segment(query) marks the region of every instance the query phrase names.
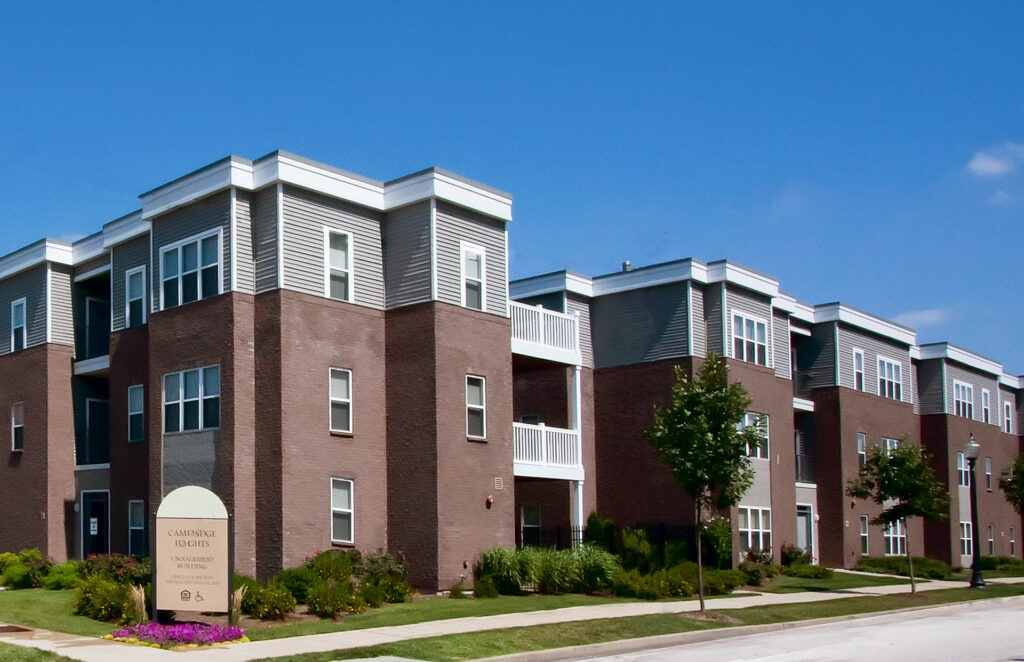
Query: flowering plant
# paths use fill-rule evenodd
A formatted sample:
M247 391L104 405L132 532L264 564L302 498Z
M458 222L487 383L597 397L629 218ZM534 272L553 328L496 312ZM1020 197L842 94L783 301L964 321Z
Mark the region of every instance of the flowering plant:
M249 641L240 628L234 627L226 627L216 624L210 625L195 623L187 623L171 625L163 625L155 623L128 626L114 631L104 638L130 643L137 643L165 648L191 647L245 642Z

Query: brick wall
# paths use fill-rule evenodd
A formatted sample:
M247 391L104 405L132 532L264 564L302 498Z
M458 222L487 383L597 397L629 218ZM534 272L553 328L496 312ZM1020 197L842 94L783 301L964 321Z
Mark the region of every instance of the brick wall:
M152 514L158 504L149 500L149 475L147 469L147 457L154 440L159 443L162 428L150 426L149 414L161 408L162 383L149 380L148 325L111 333L110 342L109 401L110 420L110 539L112 552L128 553L128 534L127 501L135 499L145 500L146 528L150 528ZM138 383L144 386L144 418L146 422L143 441L128 443L127 388Z

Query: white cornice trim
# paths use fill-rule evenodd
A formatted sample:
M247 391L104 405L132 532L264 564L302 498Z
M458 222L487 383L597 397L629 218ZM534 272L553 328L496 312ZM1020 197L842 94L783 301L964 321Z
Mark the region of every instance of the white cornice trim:
M840 303L833 303L815 306L814 311L814 323L838 322L854 326L910 346L916 345L916 332L907 328Z
M149 232L151 225L149 221L142 218L142 211L139 210L129 215L106 224L103 228L103 249L108 249L113 246Z
M511 282L509 284L510 297L515 300L557 292L570 292L588 297L594 296L593 284L591 278L565 271L561 271Z
M74 264L79 264L85 261L104 255L105 251L104 240L104 233L102 231L75 242L72 246L72 260Z
M73 265L73 252L71 244L50 239L45 239L0 258L0 279L4 278L46 262L54 262L60 264Z
M1005 375L1002 365L994 361L968 351L947 342L925 344L919 347L920 356L921 360L940 359L951 360L975 369L1001 378Z

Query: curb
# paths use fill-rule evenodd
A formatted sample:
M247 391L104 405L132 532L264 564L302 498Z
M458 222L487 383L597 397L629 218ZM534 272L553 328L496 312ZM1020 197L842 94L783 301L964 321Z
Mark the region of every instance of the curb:
M660 635L569 647L532 651L478 659L476 662L564 662L602 656L630 653L760 634L859 620L874 617L921 611L945 607L997 603L1012 601L1024 601L1024 596L1011 596L999 598L983 599L863 613L832 617L760 625L725 627L694 632Z

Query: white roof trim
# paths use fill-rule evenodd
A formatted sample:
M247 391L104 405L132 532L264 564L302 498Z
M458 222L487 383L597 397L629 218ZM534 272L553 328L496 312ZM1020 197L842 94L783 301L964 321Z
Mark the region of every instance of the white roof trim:
M911 346L916 345L916 332L891 322L839 303L814 306L814 322L819 323L836 321L858 327Z
M1024 376L1014 376L1007 373L1002 373L999 377L999 384L1007 386L1016 389L1024 389Z
M71 244L50 239L45 239L0 258L0 279L4 278L48 261L68 265L73 265L73 249Z
M941 358L954 361L983 372L1001 377L1005 374L1002 365L996 362L945 342L925 345L920 347L920 358L924 360Z
M135 237L145 234L150 231L150 222L143 219L141 209L129 215L106 224L103 229L103 247L106 249Z
M101 256L105 253L104 238L104 233L100 232L85 238L74 243L72 247L72 259L74 264L79 264L84 261Z

